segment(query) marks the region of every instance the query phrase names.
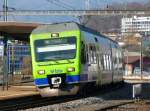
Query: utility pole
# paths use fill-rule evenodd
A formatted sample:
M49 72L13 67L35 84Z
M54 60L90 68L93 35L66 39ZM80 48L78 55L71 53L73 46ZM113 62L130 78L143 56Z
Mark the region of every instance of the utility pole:
M143 37L141 35L141 39L140 43L141 41L140 48L140 68L141 78L142 80L143 67Z
M8 12L7 4L7 0L3 0L3 19L6 23L7 19L7 10Z

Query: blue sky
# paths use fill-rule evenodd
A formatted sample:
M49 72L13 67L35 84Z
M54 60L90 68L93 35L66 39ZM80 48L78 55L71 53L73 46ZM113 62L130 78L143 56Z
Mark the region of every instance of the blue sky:
M63 4L66 4L66 6L71 6L67 8L70 9L72 8L77 9L84 9L86 8L85 4L86 5L85 1L87 0L8 0L8 5L11 7L15 7L17 9L55 9L53 10L58 9L66 9L63 6ZM116 3L120 3L135 2L141 2L141 3L149 1L150 0L89 0L90 2L90 8L104 7L108 4ZM4 0L0 0L2 1Z
M12 7L18 10L51 10L59 10L76 9L84 9L86 8L86 4L85 1L87 0L8 0L8 6L11 7ZM7 18L9 19L7 20L12 21L18 21L35 22L50 23L54 22L69 21L78 21L78 18L69 16L35 16L11 16ZM89 0L90 2L90 9L102 8L107 6L107 4L118 3L124 3L124 4L128 2L142 2L143 4L143 0ZM2 10L2 8L3 0L0 0L0 10ZM148 0L144 0L144 2L150 1ZM2 21L2 18L1 19Z

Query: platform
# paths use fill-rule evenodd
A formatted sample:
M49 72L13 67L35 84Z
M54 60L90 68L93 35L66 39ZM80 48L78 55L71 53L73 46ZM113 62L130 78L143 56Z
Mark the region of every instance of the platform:
M150 76L145 76L141 75L143 76L125 76L123 77L124 81L124 82L129 83L150 83Z
M35 95L39 95L39 92L37 91L35 86L9 86L8 90L4 90L4 92L1 88L0 93L0 100L4 100L17 98L22 97Z

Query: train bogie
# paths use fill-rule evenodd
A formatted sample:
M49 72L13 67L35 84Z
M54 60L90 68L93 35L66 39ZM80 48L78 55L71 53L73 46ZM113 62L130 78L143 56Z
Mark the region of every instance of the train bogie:
M37 89L40 93L42 97L49 97L58 96L73 95L77 94L79 90L79 86L75 85L70 87L69 86L64 89L56 88L51 88L47 86L48 87L38 88L37 86Z

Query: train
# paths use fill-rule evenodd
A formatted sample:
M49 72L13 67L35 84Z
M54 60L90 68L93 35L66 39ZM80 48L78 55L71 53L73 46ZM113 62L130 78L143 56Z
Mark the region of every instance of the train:
M115 83L119 83L123 81L123 64L122 60L123 56L121 47L116 42L109 38L92 29L86 27L75 22L66 22L62 23L58 23L42 25L39 26L33 30L30 36L31 55L32 59L32 66L33 70L32 71L35 84L42 97L60 96L67 95L74 95L79 93L84 86L85 88L87 84L92 84L95 86L101 86L110 84Z

